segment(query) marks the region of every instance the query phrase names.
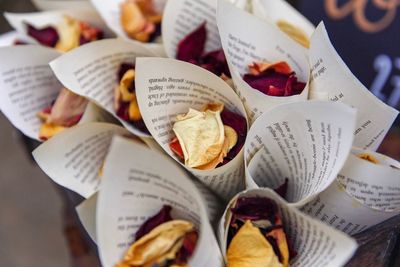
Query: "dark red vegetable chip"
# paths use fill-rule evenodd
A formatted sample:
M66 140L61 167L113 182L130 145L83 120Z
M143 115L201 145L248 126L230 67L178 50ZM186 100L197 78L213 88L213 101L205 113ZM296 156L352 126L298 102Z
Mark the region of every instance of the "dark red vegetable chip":
M145 235L151 231L156 227L164 223L172 220L172 218L170 214L172 207L168 205L164 205L160 211L155 215L144 222L136 233L135 238L135 240L138 240Z
M179 42L178 47L176 59L180 60L189 62L189 61L193 60L197 62L199 61L204 52L205 44L207 36L205 22Z
M267 95L274 96L289 96L296 95L301 93L305 87L305 83L299 82L294 72L287 74L277 72L273 69L269 69L256 75L252 74L245 74L242 79L247 83L253 88Z
M257 197L242 197L237 200L235 207L231 208L232 216L232 222L234 222L237 218L243 221L248 220L254 221L257 220L270 220L273 224L276 220L277 210L276 204L271 200L267 198Z
M45 46L51 47L55 47L59 39L59 37L58 33L56 29L50 26L40 29L38 29L33 26L29 24L25 24L27 25L27 31L28 35L35 39L41 44Z
M179 42L177 49L177 54L176 58L179 60L185 61L199 66L219 76L223 74L228 77L231 77L225 55L222 49L212 51L205 54L204 53L207 35L206 23L204 21L201 25Z
M237 154L239 153L243 146L244 145L247 133L247 123L245 117L231 111L225 107L223 111L221 113L221 119L224 125L226 125L234 129L236 132L238 136L238 140L235 146L229 151L227 156L224 159L223 165L234 159Z

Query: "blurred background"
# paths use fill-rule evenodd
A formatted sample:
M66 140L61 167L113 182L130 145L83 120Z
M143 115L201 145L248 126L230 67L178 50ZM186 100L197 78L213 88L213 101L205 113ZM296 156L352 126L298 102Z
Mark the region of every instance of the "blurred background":
M95 255L90 251L93 246L83 232L73 212L74 205L80 200L77 196L55 185L33 162L30 153L36 144L22 136L0 112L0 146L3 152L0 156L0 266L60 267L67 266L99 266ZM398 1L376 0L291 0L290 2L311 20L315 25L323 19L332 41L341 56L362 83L383 101L399 110L400 104L400 36L399 32L400 20ZM400 156L399 117L380 149L381 152L399 160ZM0 0L0 12L30 12L36 10L29 0ZM11 30L4 17L0 15L0 35Z

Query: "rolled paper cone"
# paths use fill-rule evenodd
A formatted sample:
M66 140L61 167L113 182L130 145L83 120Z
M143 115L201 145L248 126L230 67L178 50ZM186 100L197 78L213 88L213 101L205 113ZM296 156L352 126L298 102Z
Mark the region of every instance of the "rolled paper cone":
M37 28L47 27L49 26L56 27L62 23L65 16L69 16L70 17L86 23L103 31L105 37L112 37L113 34L108 28L101 18L93 8L83 9L76 9L68 8L70 9L37 12L27 13L13 13L5 12L4 15L8 22L16 31L24 36L32 43L38 44L37 40L29 36L27 32L27 23Z
M221 266L222 258L206 212L204 200L186 173L167 157L131 142L123 138L116 137L113 141L105 162L103 179L97 202L97 216L96 220L98 245L101 261L104 266L113 266L122 259L124 254L134 241L135 234L144 221L158 213L165 204L172 207L172 218L186 220L192 222L200 233L194 252L189 261L188 266Z
M267 188L261 188L259 189L250 189L239 193L228 204L219 224L218 234L221 250L224 256L225 262L227 262L226 253L228 246L227 242L229 225L231 218L231 209L239 197L261 197L271 199L277 206L283 223L283 227L288 241L292 248L297 254L290 262L290 266L298 267L303 266L311 267L324 266L343 266L353 255L357 247L356 241L339 231L327 226L319 221L311 218L307 216L294 207L287 204L288 203L273 191Z
M288 190L285 198L293 205L300 207L311 200L333 183L344 164L352 146L356 115L355 110L343 104L323 101L305 101L294 103L285 104L274 108L260 116L254 123L249 131L245 145L246 184L249 188L260 187L266 187L276 189L287 181Z
M97 242L96 233L96 221L97 199L97 194L93 194L91 197L85 200L76 207L75 209L78 215L79 219L83 226L86 231L90 237L95 243Z
M32 153L35 160L39 166L54 182L75 192L87 199L97 191L101 181L102 166L108 150L113 135L117 135L132 136L125 128L117 125L105 123L86 123L74 127L63 132L55 136L38 147Z
M2 97L0 99L0 109L13 125L28 137L40 141L39 136L39 130L42 124L37 114L45 108L49 107L56 98L62 88L62 86L53 73L48 65L50 61L58 57L61 54L53 49L40 46L32 45L26 45L22 46L17 46L0 48L0 56L2 59L2 64L0 64L0 71L1 75L0 82L0 88Z
M308 99L308 84L310 76L309 65L306 55L306 49L294 41L273 24L265 21L245 11L238 8L224 0L218 0L217 17L217 22L222 45L224 51L226 56L236 91L240 96L246 108L251 123L264 112L278 105L286 103L302 101ZM283 61L287 62L296 75L299 81L306 83L305 87L301 93L297 95L287 96L269 96L250 86L242 77L249 72L248 65L257 62L273 62ZM246 27L242 27L245 23Z
M176 58L176 55L179 42L185 38L189 34L205 22L207 31L207 37L205 47L205 53L222 48L216 22L216 0L168 0L165 7L162 24L162 34L163 42L167 56L170 58Z
M354 146L373 151L377 149L396 118L399 112L395 109L387 105L371 93L352 73L336 51L329 39L328 34L322 21L317 27L311 39L310 48L308 52L311 71L310 88L310 99L321 99L344 103L357 109L357 120L355 133Z
M252 0L252 10L253 14L274 24L277 25L278 22L283 21L288 23L304 32L309 39L310 39L315 30L315 26L303 15L286 1L282 0Z
M115 88L119 83L117 76L121 63L129 63L135 65L135 61L136 57L145 56L155 56L152 52L140 43L135 43L118 39L108 39L90 43L75 49L51 62L50 65L55 74L62 84L70 89L75 93L89 99L110 113L125 127L131 132L137 136L148 139L151 136L139 129L131 123L124 120L117 116L114 106L114 94Z
M158 43L142 43L138 41L131 39L125 32L121 24L121 14L120 5L126 0L91 0L91 2L109 28L113 31L115 35L124 39L128 39L134 43L140 43L147 47L148 49L153 50L162 51L163 54L157 54L162 57L164 53L164 48L162 44ZM167 0L152 0L155 6L156 11L162 13L166 4Z
M243 106L239 98L229 86L220 78L208 71L192 64L172 59L154 58L138 58L136 64L137 79L135 80L137 91L137 97L139 106L142 111L144 121L147 127L154 138L165 151L180 164L193 174L220 197L224 199L228 199L243 188L244 182L243 149L236 155L234 159L224 165L212 170L202 170L186 167L176 155L172 151L168 145L174 136L172 131L173 123L177 115L187 113L190 108L200 110L207 104L214 102L224 103L225 107L232 111L246 118L246 114Z
M45 11L55 10L72 9L93 9L93 7L89 0L72 0L74 1L66 0L32 0L32 2L38 10Z
M375 152L363 150L358 148L353 148L344 166L339 173L336 180L327 190L323 192L315 199L301 208L304 212L344 232L352 235L363 231L400 213L400 190L399 186L400 174L400 162L383 155Z

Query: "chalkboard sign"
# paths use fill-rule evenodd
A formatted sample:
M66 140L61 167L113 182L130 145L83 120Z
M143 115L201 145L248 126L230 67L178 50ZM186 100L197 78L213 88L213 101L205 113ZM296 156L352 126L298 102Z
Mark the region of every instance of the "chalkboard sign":
M289 1L304 14L310 21L316 25L323 20L329 33L331 40L338 52L349 67L365 86L371 90L375 95L388 104L400 110L400 0L320 0L316 1L306 0Z

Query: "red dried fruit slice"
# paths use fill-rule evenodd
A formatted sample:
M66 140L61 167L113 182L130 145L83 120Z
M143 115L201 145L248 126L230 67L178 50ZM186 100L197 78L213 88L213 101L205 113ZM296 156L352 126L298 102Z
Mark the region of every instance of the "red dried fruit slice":
M135 240L138 240L145 235L151 231L156 227L164 223L172 220L172 218L170 214L172 207L168 205L164 205L160 211L155 215L143 223L136 233L135 238Z
M253 88L267 95L274 96L290 96L300 94L304 89L306 84L302 82L299 82L294 72L288 72L292 70L290 68L285 61L272 64L262 63L254 63L249 66L250 73L244 75L243 80L247 83Z
M184 158L183 150L182 149L178 139L175 137L171 142L169 145L171 150L181 159L183 160Z
M189 61L193 60L198 63L200 59L204 52L205 44L207 36L205 22L179 42L177 50L177 54L176 58L179 60L190 62Z
M59 39L59 36L57 30L53 27L49 26L41 29L38 29L33 26L29 24L25 24L27 25L27 31L28 35L35 39L41 44L50 47L54 47L57 43Z

